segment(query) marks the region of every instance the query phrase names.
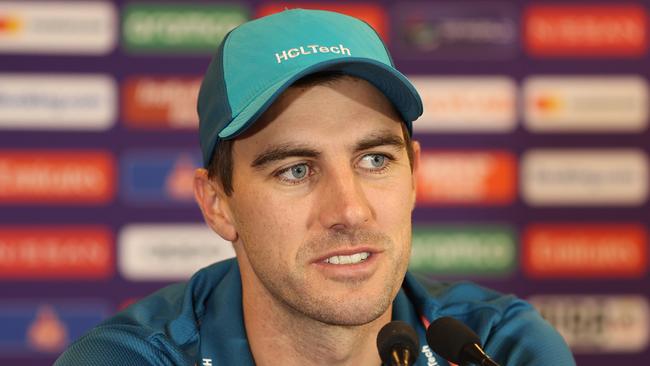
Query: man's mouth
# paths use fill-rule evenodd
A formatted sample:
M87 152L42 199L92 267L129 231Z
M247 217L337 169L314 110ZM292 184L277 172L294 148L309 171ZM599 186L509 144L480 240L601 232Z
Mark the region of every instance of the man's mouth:
M323 261L325 263L339 265L352 264L356 264L366 260L370 256L370 252L362 252L349 255L339 255L333 256L328 258Z

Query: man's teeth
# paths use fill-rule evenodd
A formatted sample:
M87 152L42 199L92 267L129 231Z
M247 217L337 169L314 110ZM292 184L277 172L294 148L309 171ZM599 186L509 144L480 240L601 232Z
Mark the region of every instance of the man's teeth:
M360 253L356 253L352 255L344 256L333 256L325 260L326 263L333 264L355 264L367 259L371 255L367 252L362 252Z

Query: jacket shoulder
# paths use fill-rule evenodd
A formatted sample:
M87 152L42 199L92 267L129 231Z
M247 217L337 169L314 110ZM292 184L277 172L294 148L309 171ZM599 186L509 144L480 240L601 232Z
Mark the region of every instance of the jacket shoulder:
M192 365L193 361L186 354L182 352L162 334L150 333L144 328L132 325L103 325L95 328L72 344L57 360L53 365L58 366L89 365L94 366L113 366L150 365L161 366Z
M187 282L171 285L159 290L135 303L105 321L73 343L56 361L55 366L80 365L106 366L114 365L193 365L199 345L199 328L206 309L206 302L223 276L232 267L233 261L225 261L214 264L199 271Z
M567 344L562 337L539 313L531 304L511 294L504 294L467 281L452 283L426 281L422 282L430 297L426 300L425 313L433 320L438 317L449 316L456 318L471 328L479 336L486 352L501 364L518 364L536 366L548 365L573 366L575 362Z

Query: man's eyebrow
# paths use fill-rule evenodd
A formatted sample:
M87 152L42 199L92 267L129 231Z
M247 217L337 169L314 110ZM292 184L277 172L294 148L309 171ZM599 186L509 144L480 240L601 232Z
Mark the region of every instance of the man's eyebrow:
M304 145L299 144L287 143L288 144L274 145L268 148L256 156L256 157L251 164L251 167L258 169L274 161L282 160L289 157L303 157L316 158L320 156L319 152Z
M358 152L380 146L387 146L385 145L393 146L400 149L405 147L405 142L403 138L390 132L386 131L387 132L380 132L364 138L355 144L354 151Z

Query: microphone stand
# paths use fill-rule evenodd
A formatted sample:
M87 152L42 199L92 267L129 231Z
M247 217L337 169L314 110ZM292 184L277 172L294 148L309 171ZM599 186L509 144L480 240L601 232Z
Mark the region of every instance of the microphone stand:
M480 366L501 366L490 358L482 349L478 344L474 343L466 345L463 349L465 354L472 357L473 360L479 360L481 362L473 361ZM467 364L464 361L463 364Z

